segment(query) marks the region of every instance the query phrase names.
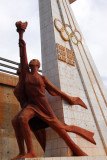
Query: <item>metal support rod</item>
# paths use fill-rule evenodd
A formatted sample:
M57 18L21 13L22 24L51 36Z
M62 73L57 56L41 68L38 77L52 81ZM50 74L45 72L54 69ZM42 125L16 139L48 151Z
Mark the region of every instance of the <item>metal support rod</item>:
M37 71L42 73L42 70L39 70Z
M3 63L0 63L0 66L4 66L3 67L15 70L18 70L20 64L20 63L15 62L4 58L0 57L0 60L6 62L17 65L18 67L18 68L16 67L11 66ZM0 72L4 72L10 74L16 75L18 74L4 69L0 69ZM42 70L39 70L37 71L42 73Z
M0 63L0 67L1 66L12 69L17 70L18 70L18 68L14 67L4 64Z
M0 60L11 63L17 65L21 64L16 62L15 62L4 58L0 57Z
M1 69L0 68L0 72L3 72L8 73L14 75L18 75L16 73L8 71Z

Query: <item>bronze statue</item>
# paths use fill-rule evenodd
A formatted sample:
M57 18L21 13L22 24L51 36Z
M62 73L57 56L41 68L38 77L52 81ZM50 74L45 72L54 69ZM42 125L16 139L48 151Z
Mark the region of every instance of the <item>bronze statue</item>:
M19 81L15 89L14 93L16 97L20 103L22 109L15 117L12 121L13 128L14 128L17 141L19 149L19 155L12 159L13 160L24 158L32 158L37 157L34 150L33 143L32 145L31 130L32 130L43 149L45 152L46 139L45 128L50 127L58 133L63 139L71 149L73 151L74 155L81 156L87 156L87 154L78 147L71 139L67 133L68 132L72 132L76 133L80 135L89 141L95 144L96 144L93 138L94 133L73 125L68 125L63 123L58 120L49 104L47 99L45 96L45 89L53 96L60 96L71 105L79 105L87 109L87 107L82 100L78 97L72 97L64 93L55 87L48 79L48 78L38 73L38 70L40 66L40 62L36 59L31 60L28 66L26 48L26 44L23 39L23 34L27 26L27 23L23 23L20 21L16 23L17 31L18 33L19 31L19 36L20 58L20 69L18 73L19 73ZM24 145L24 141L25 141L27 148L27 154L25 151ZM30 68L31 70L28 69Z

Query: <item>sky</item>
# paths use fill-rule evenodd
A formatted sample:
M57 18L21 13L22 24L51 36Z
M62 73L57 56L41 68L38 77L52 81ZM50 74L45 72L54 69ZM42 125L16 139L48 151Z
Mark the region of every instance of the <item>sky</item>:
M26 21L28 22L28 26L26 31L24 34L24 38L27 44L27 49L28 57L29 61L34 58L38 58L41 62L41 55L40 34L39 15L38 0L6 0L0 0L0 57L1 57L13 60L17 62L19 62L19 57L18 38L18 34L16 31L15 22L20 20L24 22ZM99 72L104 83L107 89L107 86L107 54L107 46L106 42L107 32L107 22L106 18L107 14L107 1L105 0L78 0L72 4L71 5L72 10L73 8L74 13L83 35L86 42L93 58Z

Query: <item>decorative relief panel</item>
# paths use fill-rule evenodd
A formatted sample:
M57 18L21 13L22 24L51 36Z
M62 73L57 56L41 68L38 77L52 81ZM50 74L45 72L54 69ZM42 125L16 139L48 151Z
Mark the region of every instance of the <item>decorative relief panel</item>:
M67 48L61 45L60 46L57 42L56 47L56 49L58 57L58 60L62 61L70 65L75 66L74 56L74 52L71 50L70 50Z
M80 33L75 27L74 31L71 26L72 25L67 24L63 24L59 19L55 19L54 22L54 24L56 28L60 34L60 35L64 41L67 41L71 40L74 45L78 45L78 43L81 43L82 39L82 37Z

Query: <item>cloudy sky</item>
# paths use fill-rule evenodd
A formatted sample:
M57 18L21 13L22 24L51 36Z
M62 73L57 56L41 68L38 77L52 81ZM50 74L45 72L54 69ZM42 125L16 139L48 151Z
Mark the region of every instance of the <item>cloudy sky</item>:
M28 21L28 26L26 31L24 35L24 37L25 41L26 39L28 56L29 60L33 58L37 58L41 61L40 37L39 18L38 4L38 0L6 0L0 0L0 57L7 58L18 62L19 60L18 39L18 34L16 31L15 22L20 20L23 21ZM107 85L107 54L107 46L106 42L107 32L107 1L105 0L76 0L78 1L74 2L71 6L73 10L84 37L89 48L92 56L99 71L102 79L107 88Z

